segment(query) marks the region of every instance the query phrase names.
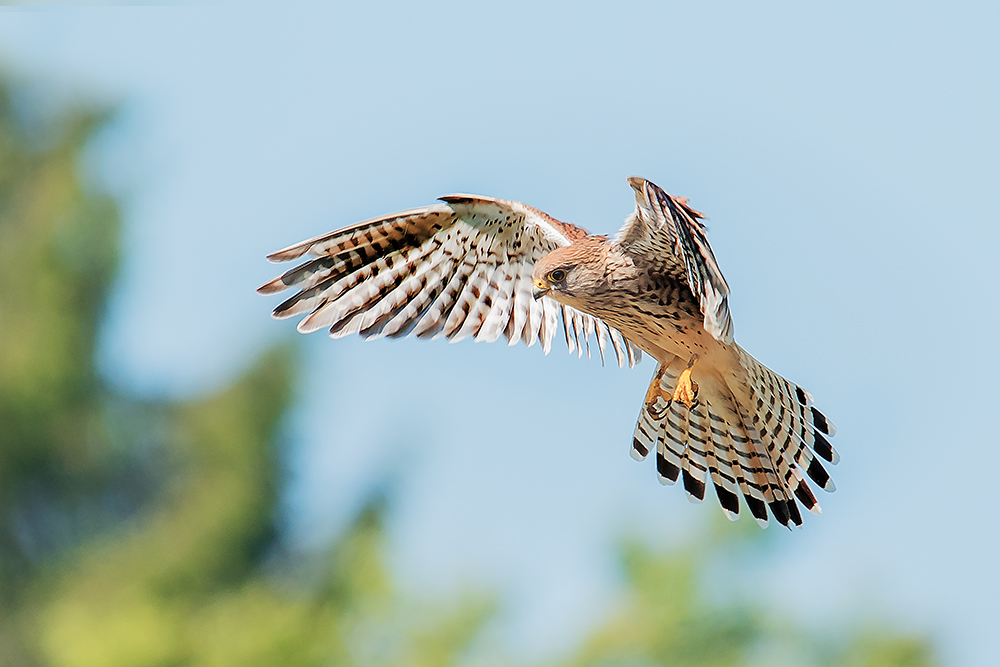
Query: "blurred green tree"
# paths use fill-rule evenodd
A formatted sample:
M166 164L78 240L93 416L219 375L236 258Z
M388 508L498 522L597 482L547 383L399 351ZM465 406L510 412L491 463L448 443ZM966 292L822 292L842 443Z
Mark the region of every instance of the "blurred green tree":
M65 515L105 478L108 452L102 432L101 387L92 362L96 328L104 295L114 273L118 235L118 220L113 202L106 196L85 192L75 175L81 147L101 118L96 113L79 112L48 120L34 113L29 92L0 85L0 346L0 600L14 600L33 565L33 556L46 551L57 541L67 538Z
M93 358L97 331L118 260L119 217L113 199L80 179L81 154L109 116L85 108L45 114L28 89L0 78L0 665L48 665L64 667L279 665L427 666L513 662L501 648L483 641L483 630L496 612L491 596L471 594L441 608L403 599L394 590L382 562L382 500L372 501L344 534L325 552L298 556L283 550L274 525L280 486L277 436L290 396L295 358L288 347L270 351L229 387L207 398L185 402L149 401L122 394L103 383ZM666 556L634 544L624 547L625 596L621 607L566 660L565 665L851 665L877 667L933 664L928 640L866 629L835 642L822 642L800 628L739 600L711 605L704 591L704 565L734 546L740 531L727 529L725 540L706 541Z
M0 665L181 665L448 664L474 636L487 616L490 601L474 597L439 615L420 613L395 600L380 561L380 508L373 503L329 551L316 557L322 564L300 562L280 550L274 524L278 495L276 432L289 401L294 361L288 348L271 351L232 386L211 397L191 402L142 401L119 393L102 381L95 364L95 337L118 261L119 216L112 198L79 179L86 144L108 119L108 113L77 108L50 115L28 88L0 78Z
M104 296L114 274L119 221L111 198L85 190L75 175L82 145L101 121L101 114L83 110L58 116L40 114L31 89L0 81L0 651L18 658L21 644L15 614L45 555L74 540L92 518L112 513L130 486L113 484L125 460L117 456L105 421L103 394L92 360L95 336Z
M872 627L834 633L834 638L817 637L792 620L784 619L745 598L731 597L713 600L711 578L719 575L721 559L753 560L758 543L768 540L751 519L743 517L735 526L718 517L716 522L727 524L681 549L663 555L633 541L622 546L621 557L626 586L624 599L604 625L594 630L564 667L683 665L687 667L730 667L756 665L799 667L928 667L936 663L929 639Z

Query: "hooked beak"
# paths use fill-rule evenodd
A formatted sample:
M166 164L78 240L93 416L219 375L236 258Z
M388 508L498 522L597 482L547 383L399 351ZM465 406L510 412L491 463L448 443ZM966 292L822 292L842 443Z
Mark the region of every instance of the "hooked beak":
M533 299L537 300L549 293L551 289L544 281L540 280L536 280L534 283L534 289L532 293Z

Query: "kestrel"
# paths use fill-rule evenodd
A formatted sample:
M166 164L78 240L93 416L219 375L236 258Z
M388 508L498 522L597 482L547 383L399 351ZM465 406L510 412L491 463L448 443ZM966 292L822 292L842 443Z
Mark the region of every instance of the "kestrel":
M834 425L812 405L811 394L762 365L735 343L728 303L729 290L706 236L700 213L647 180L632 177L637 207L614 238L595 236L522 203L472 195L447 195L437 204L376 218L293 245L267 257L274 262L309 258L257 290L266 295L294 287L298 292L274 309L276 319L306 314L296 327L304 334L326 327L334 339L358 332L365 339L408 336L495 341L503 335L511 344L539 342L547 355L561 315L563 335L571 352L590 354L593 339L602 359L610 347L620 365L637 363L642 349L658 362L634 431L630 454L639 461L655 450L659 481L670 485L680 478L691 500L703 500L709 480L726 515L735 521L740 510L739 494L760 525L766 526L769 512L784 526L803 524L796 500L817 515L821 509L804 475L828 492L836 488L818 457L835 464L840 458L825 436L835 435Z

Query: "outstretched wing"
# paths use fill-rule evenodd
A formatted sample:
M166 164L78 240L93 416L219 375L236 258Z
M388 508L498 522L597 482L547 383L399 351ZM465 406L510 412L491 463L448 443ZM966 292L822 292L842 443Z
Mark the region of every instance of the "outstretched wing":
M356 333L368 339L389 336L445 337L455 341L471 336L476 340L495 341L503 334L512 346L522 339L529 347L539 341L547 355L561 315L569 352L590 353L590 338L595 337L602 360L609 342L620 365L637 363L640 352L620 332L598 319L545 297L536 301L531 295L533 264L550 251L588 235L583 229L557 220L522 203L468 195L453 195L440 198L443 203L379 217L295 245L267 256L270 261L278 262L310 257L305 262L257 289L266 295L294 287L300 291L274 309L273 317L284 318L306 313L297 328L305 334L326 327L334 338Z
M729 289L706 237L704 226L698 221L703 215L687 205L687 199L671 196L650 181L635 176L628 179L636 194L636 208L614 240L626 253L654 264L660 264L681 269L693 294L697 296L704 316L704 328L715 338L727 344L733 341L733 327L728 305Z

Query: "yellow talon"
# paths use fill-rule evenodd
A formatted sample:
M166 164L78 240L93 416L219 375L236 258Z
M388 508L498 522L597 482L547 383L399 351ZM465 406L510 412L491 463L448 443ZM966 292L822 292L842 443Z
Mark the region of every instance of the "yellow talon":
M690 409L694 406L698 389L697 384L691 380L691 374L694 364L697 359L696 355L681 374L678 380L672 399L674 401L680 401Z
M672 396L664 391L661 383L668 367L662 363L658 368L648 387L644 403L646 411L656 420L660 420L669 406L673 402L681 402L690 410L696 405L698 386L691 378L691 372L699 356L695 355L690 360L686 369L681 372ZM663 398L665 402L662 406L658 407L659 398Z
M657 409L656 405L660 397L667 398L663 393L661 387L661 382L667 367L661 364L658 368L648 387L644 403L647 411L655 420L659 420L662 416L662 411Z

